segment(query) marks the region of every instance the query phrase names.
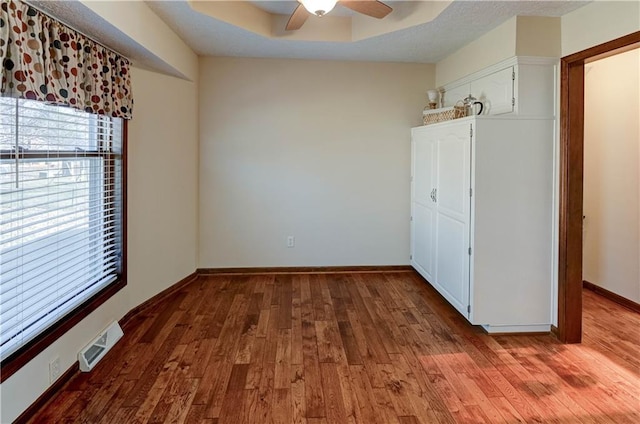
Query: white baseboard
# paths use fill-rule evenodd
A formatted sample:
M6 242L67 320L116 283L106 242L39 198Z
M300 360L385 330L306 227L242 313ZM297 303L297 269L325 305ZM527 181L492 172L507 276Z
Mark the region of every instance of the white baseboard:
M497 325L482 325L482 328L489 334L498 334L521 333L550 333L551 329L551 324L542 324L540 325L503 325L505 326Z

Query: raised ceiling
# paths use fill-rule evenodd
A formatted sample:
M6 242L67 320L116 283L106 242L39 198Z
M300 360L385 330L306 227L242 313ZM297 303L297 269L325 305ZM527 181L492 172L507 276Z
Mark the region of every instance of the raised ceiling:
M438 61L515 15L560 16L582 6L588 2L568 1L457 1L385 1L395 10L382 21L355 14L340 6L322 19L312 15L300 31L284 32L287 17L298 6L296 1L209 2L169 1L147 1L148 5L188 44L200 55L263 57L429 63ZM260 12L273 14L271 28L256 29L227 13L216 14L215 10L227 7L234 3L242 3L246 6L255 6ZM328 33L323 31L323 26L332 28Z
M395 10L381 21L354 13L338 5L330 15L322 18L311 16L300 31L284 32L288 15L297 5L296 1L178 1L146 1L147 5L199 55L371 61L433 63L447 56L515 15L560 16L589 3L584 1L538 1L532 0L510 1L463 0L447 1L385 1ZM138 66L178 76L183 76L171 66L91 10L81 1L27 0L32 4L55 17L130 58ZM256 18L252 24L247 15Z

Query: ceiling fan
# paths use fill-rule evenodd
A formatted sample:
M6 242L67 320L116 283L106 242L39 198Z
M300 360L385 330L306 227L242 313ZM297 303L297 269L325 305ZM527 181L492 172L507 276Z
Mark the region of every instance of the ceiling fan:
M309 16L309 14L313 14L317 16L323 16L332 10L337 3L343 6L362 14L376 18L381 19L388 15L392 11L391 7L377 0L360 0L356 1L340 0L298 0L299 4L290 17L286 26L286 30L296 30L301 28Z

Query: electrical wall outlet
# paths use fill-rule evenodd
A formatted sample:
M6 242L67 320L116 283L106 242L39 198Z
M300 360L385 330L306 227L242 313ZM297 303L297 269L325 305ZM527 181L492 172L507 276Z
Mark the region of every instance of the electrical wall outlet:
M49 378L50 384L54 383L60 376L61 371L60 368L60 360L58 356L51 361L49 363Z
M293 236L288 236L287 239L287 247L289 248L293 248L295 245L295 237Z

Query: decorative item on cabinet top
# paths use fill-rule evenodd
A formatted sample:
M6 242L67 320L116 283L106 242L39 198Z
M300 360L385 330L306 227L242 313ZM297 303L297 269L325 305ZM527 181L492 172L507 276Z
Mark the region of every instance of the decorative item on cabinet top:
M456 106L430 110L426 108L423 112L423 125L428 125L451 120L466 117L466 110L465 106L461 105L456 105Z
M466 116L481 115L483 111L484 107L483 103L477 100L473 95L469 94L469 96L462 100L463 105L465 109ZM476 104L480 106L479 110L475 108Z
M423 109L425 110L430 110L435 109L439 106L440 92L435 89L431 89L427 91L427 94L429 102L428 106Z

